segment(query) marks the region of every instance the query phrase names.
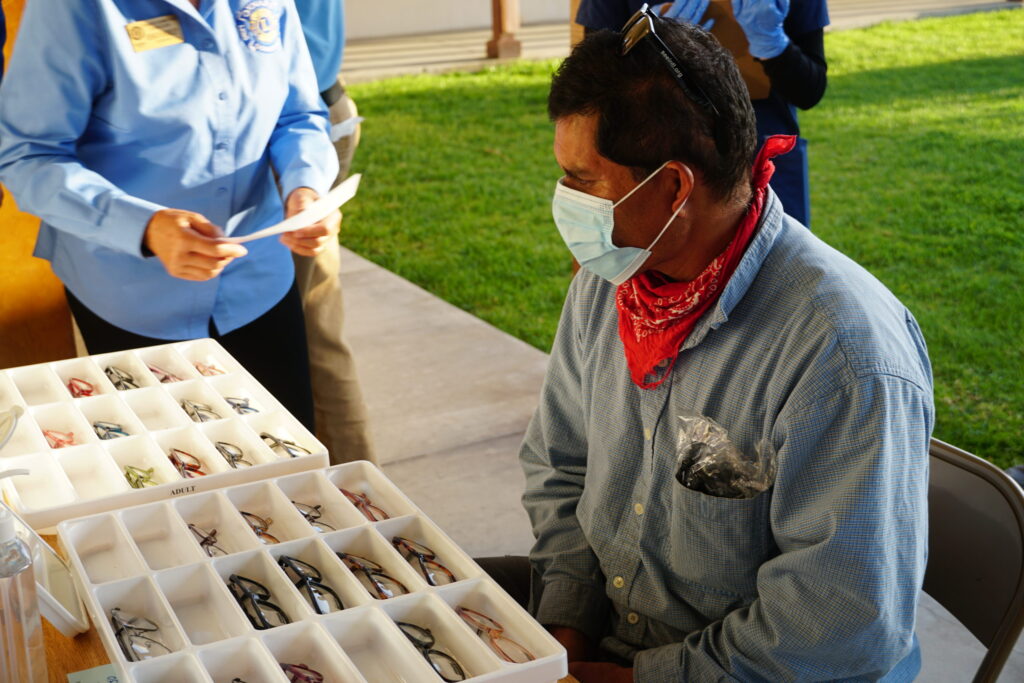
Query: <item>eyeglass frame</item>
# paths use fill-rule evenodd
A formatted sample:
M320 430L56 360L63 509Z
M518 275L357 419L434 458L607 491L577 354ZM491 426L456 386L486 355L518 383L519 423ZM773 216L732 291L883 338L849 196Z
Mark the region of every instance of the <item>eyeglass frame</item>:
M322 515L322 505L318 504L313 506L292 500L290 501L293 505L313 528L322 533L328 533L331 531L336 531L336 528L324 522L319 521ZM323 531L318 527L324 527L329 531ZM308 511L303 509L307 507Z
M96 391L96 386L84 379L75 377L71 377L67 383L66 387L74 398L90 397L94 395ZM81 388L82 384L86 388Z
M676 81L689 99L716 118L721 116L718 109L700 86L695 83L683 70L680 61L655 30L655 24L665 21L652 10L645 2L625 23L619 33L623 38L620 56L626 56L645 38L650 38L652 45L668 68ZM646 19L646 31L635 29L642 24L642 19ZM633 31L640 34L634 36Z
M194 422L203 423L223 419L219 414L206 404L186 398L179 400L179 405ZM213 417L206 417L206 415L212 415Z
M250 512L238 510L252 530L261 540L265 538L270 540L272 544L277 544L281 542L277 537L269 533L269 528L273 523L273 519L269 517L265 518Z
M487 615L475 610L456 605L455 611L463 620L466 624L473 628L478 636L486 636L492 649L503 660L510 663L521 663L508 655L498 643L499 640L508 642L527 655L527 661L533 661L537 658L531 651L521 644L505 635L505 628L501 623Z
M285 611L269 600L274 597L268 588L261 583L244 576L232 573L228 579L228 586L230 591L255 629L260 630L267 630L275 627L266 618L260 606L265 606L281 616L285 624L293 623ZM243 603L245 599L250 601L259 617L258 624L245 608ZM256 586L262 591L263 596L249 589L243 582ZM242 595L236 594L236 589L242 593Z
M109 380L118 391L124 391L141 388L132 374L114 365L105 367L104 372Z
M202 470L202 462L197 458L189 453L177 448L172 448L169 452L168 457L174 467L183 478L194 478L197 476L205 476L208 474ZM194 464L188 462L180 456L183 456L194 461Z
M378 599L385 600L395 597L386 595L381 583L375 577L379 576L385 578L399 587L402 591L399 595L406 595L410 593L409 589L403 583L386 572L383 566L370 559L358 555L337 551L336 554L352 572L361 571L376 591Z
M126 659L130 662L142 661L133 654L130 648L126 646L121 634L128 634L133 637L156 644L169 654L171 650L161 642L143 634L147 633L160 632L160 626L147 618L133 617L127 620L120 616L121 610L118 606L110 609L110 620L113 627L115 637L119 644ZM141 626L136 624L140 620L149 626Z
M283 448L288 455L293 458L301 457L301 455L310 455L311 451L293 441L283 439L267 432L261 432L260 437L267 446L272 450L278 447ZM301 452L300 454L292 453L293 449ZM266 443L269 438L274 443Z
M62 432L55 430L43 429L42 432L50 448L53 450L75 445L74 432Z
M468 675L463 666L453 656L434 647L438 642L430 629L408 622L395 620L395 624L413 645L424 657L438 676L447 683L455 683L466 680ZM459 678L449 678L445 676L430 655L438 656L450 662ZM425 638L418 639L408 633L407 627L424 634Z
M153 364L146 364L147 369L153 374L160 383L171 383L184 381L180 377Z
M323 576L319 569L309 563L287 555L280 555L277 563L300 592L304 589L310 605L317 614L329 614L333 610L322 611L317 601L313 596L313 587L332 596L339 607L339 611L345 609L345 603L337 592L323 581ZM295 567L298 565L312 571L312 576L301 572ZM295 581L288 572L289 568L299 578Z
M158 486L159 482L153 480L154 468L143 469L133 465L126 465L124 468L124 474L130 486L134 489L142 489L148 486ZM137 481L140 485L136 486Z
M296 664L279 663L285 675L289 677L291 683L323 683L324 679L323 675L304 664ZM301 678L296 678L292 676L301 676Z
M442 572L451 579L451 584L459 581L452 571L438 560L436 552L423 544L404 537L393 536L392 543L408 562L410 554L415 557L424 580L431 586L445 585L449 584L438 584L432 579L430 574L427 570L427 565L435 566Z
M251 399L244 397L231 397L225 396L224 399L235 412L240 415L252 414L256 414L260 412L258 409L249 405Z
M251 468L255 464L248 460L244 457L245 453L241 448L234 444L228 442L218 441L213 444L217 450L233 469L237 469L237 463L242 463ZM230 449L234 449L238 454L237 458Z
M218 532L216 528L212 529L208 532L204 530L192 523L188 523L188 527L200 546L208 557L220 557L211 553L209 549L214 548L224 556L230 554L217 544L217 534Z
M372 502L366 494L362 493L356 493L339 486L338 488L350 503L358 509L369 521L374 522L383 521L391 518L387 512ZM382 519L377 519L370 514L367 514L367 508L375 510L379 512L383 515Z
M110 440L118 438L128 437L132 435L126 431L123 425L107 421L98 420L92 423L92 427L97 436L102 440Z
M192 364L202 376L209 377L218 376L227 374L226 370L222 369L215 363L210 363L208 364L201 361L196 361Z

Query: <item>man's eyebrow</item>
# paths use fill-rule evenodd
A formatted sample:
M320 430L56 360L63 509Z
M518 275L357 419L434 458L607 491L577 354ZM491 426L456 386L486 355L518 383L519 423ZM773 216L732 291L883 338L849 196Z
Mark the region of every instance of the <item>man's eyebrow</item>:
M586 180L588 175L586 171L582 169L575 168L571 168L563 167L563 172L564 170L566 176L572 179L577 180Z

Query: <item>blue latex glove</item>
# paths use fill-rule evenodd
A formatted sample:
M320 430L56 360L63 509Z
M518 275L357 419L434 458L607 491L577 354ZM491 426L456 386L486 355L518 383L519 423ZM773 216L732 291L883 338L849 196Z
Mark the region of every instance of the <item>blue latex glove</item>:
M783 28L783 23L788 13L790 4L789 0L732 0L733 11L748 40L751 54L758 59L770 59L782 53L790 42Z
M654 6L651 11L667 19L671 19L681 23L688 23L700 25L706 31L710 30L714 23L714 19L709 19L703 24L698 23L705 16L710 0L676 0L672 3L667 2Z

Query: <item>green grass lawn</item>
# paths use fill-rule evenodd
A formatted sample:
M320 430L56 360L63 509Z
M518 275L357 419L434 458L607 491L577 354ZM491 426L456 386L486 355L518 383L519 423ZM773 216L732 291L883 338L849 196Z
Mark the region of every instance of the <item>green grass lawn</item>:
M821 105L802 115L803 132L810 142L813 224L817 234L864 265L896 293L916 315L928 340L936 380L937 436L1005 466L1024 461L1024 287L1024 30L1024 12L1015 10L878 26L828 35L829 89ZM365 121L354 170L366 174L359 201L347 209L342 241L346 246L540 349L549 349L568 282L570 258L550 219L550 199L559 171L551 155L552 128L546 117L545 102L554 62L515 65L472 74L408 77L351 87Z

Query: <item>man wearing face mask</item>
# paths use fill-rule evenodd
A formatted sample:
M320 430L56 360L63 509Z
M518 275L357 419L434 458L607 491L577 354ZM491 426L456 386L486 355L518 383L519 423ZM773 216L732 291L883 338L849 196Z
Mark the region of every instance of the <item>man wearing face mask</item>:
M925 566L928 445L933 422L932 378L924 340L910 312L876 279L787 216L769 186L773 156L792 148L792 137L770 138L758 153L753 112L733 60L705 31L641 14L619 34L599 31L580 43L554 76L548 106L555 125L554 153L565 174L555 189L553 212L558 229L582 267L568 291L539 404L520 451L527 484L523 499L537 539L529 557L483 560L484 567L523 602L569 651L570 672L582 681L912 680L921 668L914 630L916 601ZM756 495L716 493L689 484L679 466L682 415L720 427L738 452L772 458L772 477ZM709 476L724 478L728 464Z

